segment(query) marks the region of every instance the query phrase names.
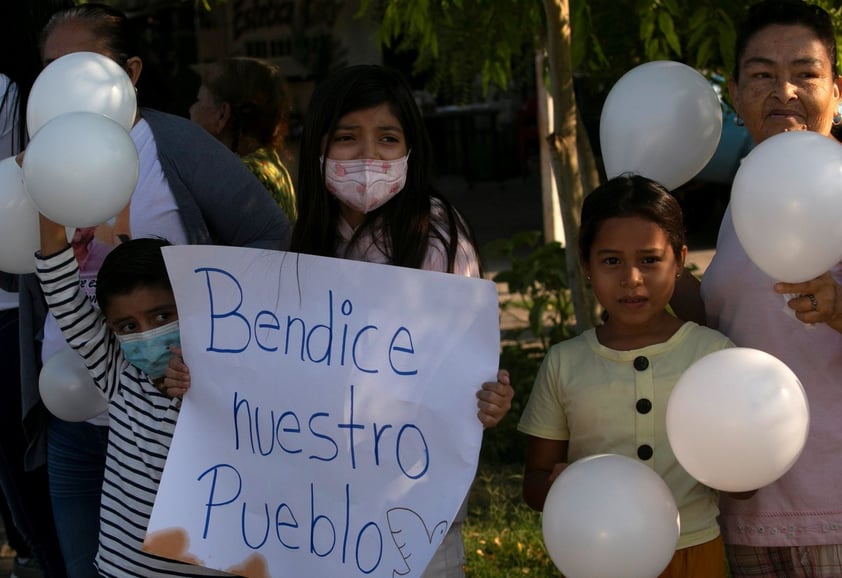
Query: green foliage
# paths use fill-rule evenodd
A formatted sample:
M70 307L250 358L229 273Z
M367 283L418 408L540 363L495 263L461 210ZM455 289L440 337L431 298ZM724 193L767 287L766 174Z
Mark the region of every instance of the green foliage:
M573 335L573 309L566 269L566 257L564 247L558 242L544 243L541 231L525 231L517 234L509 239L494 241L485 247L486 254L505 257L511 260L511 268L496 274L494 282L506 283L514 298L501 304L501 308L519 308L527 311L528 325L526 329L528 336L538 340L544 352L550 345ZM517 339L522 339L525 335L513 335ZM525 248L526 256L521 256Z
M732 70L735 63L734 46L736 39L736 33L733 15L723 8L714 6L710 1L697 4L690 15L689 30L687 37L687 45L690 53L695 54L695 58L689 63L699 69L719 68L723 73Z
M449 96L458 102L469 101L475 77L481 78L483 94L493 85L506 90L525 54L532 54L542 27L540 3L532 0L361 0L358 16L370 12L381 21L378 38L382 45L400 51L411 51L417 54L414 73L431 72L428 88L433 92ZM532 57L526 57L526 64L531 65Z
M603 77L612 83L621 74L644 61L664 59L678 60L703 71L715 72L727 77L735 63L736 24L741 21L746 11L756 0L570 0L573 8L578 2L587 4L590 12L590 32L585 47L577 47L576 27L583 24L574 12L573 29L574 52L584 50L587 56L576 68ZM831 15L838 31L842 32L842 8L837 0L816 0L811 2L824 7ZM842 35L837 34L837 42L842 41ZM599 52L595 52L597 40Z
M640 20L639 38L643 44L645 60L655 60L663 58L676 60L682 57L682 47L676 29L676 20L681 18L681 11L675 0L663 0L655 3L643 2L638 2L637 14Z
M466 578L498 578L502 576L528 576L536 578L556 578L560 575L544 548L540 514L530 509L522 498L522 472L527 436L518 432L516 427L528 398L538 370L549 345L573 335L569 319L572 309L567 283L564 248L558 243L543 244L540 231L521 232L508 239L493 241L482 248L486 256L503 257L510 260L511 267L495 275L495 281L507 283L511 297L500 305L502 311L514 306L527 313L529 327L515 329L504 337L499 366L509 371L515 392L510 411L496 427L485 431L478 470L469 496L468 516L463 528L463 537L466 553Z
M539 367L544 356L543 350L526 341L504 344L500 358L500 367L509 371L514 392L511 408L505 418L495 427L484 431L481 453L481 461L498 464L522 464L524 457L525 437L517 431L517 424L528 399Z
M516 310L517 318L525 318L526 326L514 328L504 333L500 362L500 367L508 370L515 393L510 411L500 424L485 432L481 459L498 463L520 463L523 459L523 436L517 432L516 426L528 398L540 364L551 345L574 336L573 309L565 266L565 249L557 242L545 244L539 231L529 231L516 234L511 238L492 242L484 247L484 253L489 256L505 257L511 261L511 268L500 272L494 278L495 282L508 284L510 297L500 303L501 312Z
M381 23L377 40L386 47L417 52L415 72L431 72L429 89L460 102L470 100L474 78L480 77L484 94L492 86L505 90L521 73L519 67L531 67L533 53L543 45L544 13L541 0L361 0L358 16L371 12ZM734 67L735 24L755 0L569 0L573 67L580 73L597 77L607 87L625 72L645 61L663 59L679 60L698 69L727 76ZM830 13L838 30L837 43L842 45L842 7L837 0L812 0ZM197 9L208 11L225 4L227 0L192 0Z
M842 55L839 50L842 45L842 4L840 4L839 0L815 0L813 3L822 7L831 15L836 33L837 53L837 65L841 71L842 69L842 65L840 65Z
M666 59L680 61L701 70L724 73L732 68L735 33L734 22L738 20L748 3L728 0L626 0L570 0L574 2L585 2L590 6L592 25L591 37L599 40L599 53L595 52L593 39L584 47L588 56L577 69L600 78L609 86L621 75L642 62ZM580 22L574 19L574 51L576 41L575 28Z
M219 6L226 3L227 0L193 0L196 7L208 12L210 12L214 7Z

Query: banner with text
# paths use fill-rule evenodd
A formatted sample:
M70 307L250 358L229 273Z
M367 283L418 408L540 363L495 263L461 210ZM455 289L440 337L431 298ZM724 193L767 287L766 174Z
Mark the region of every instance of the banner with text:
M316 576L420 576L443 538L468 491L476 470L482 434L474 396L484 381L494 381L499 357L499 330L496 286L491 281L398 267L281 252L214 246L176 246L163 249L179 312L182 347L193 385L184 400L143 547L157 554L253 578Z

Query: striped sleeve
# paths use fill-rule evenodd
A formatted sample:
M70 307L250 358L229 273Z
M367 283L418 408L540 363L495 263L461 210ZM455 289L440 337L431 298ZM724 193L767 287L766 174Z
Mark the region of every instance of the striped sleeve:
M81 355L92 376L95 383L106 395L109 400L114 396L120 382L120 373L127 364L122 357L117 340L107 328L104 317L99 310L95 308L81 289L78 265L73 254L72 249L69 247L63 251L46 259L36 254L36 272L49 309L53 314L67 343Z

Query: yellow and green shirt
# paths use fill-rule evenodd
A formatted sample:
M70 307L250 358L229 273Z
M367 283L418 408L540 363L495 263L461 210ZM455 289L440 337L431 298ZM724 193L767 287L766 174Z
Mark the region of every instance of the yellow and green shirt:
M292 180L287 169L281 161L276 149L264 146L241 158L249 170L257 177L280 207L286 214L292 224L297 218L295 195Z

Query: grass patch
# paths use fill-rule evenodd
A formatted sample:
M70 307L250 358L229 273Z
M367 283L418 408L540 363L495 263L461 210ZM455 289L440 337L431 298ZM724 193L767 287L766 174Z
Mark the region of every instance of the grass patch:
M509 370L515 393L510 412L497 426L484 432L478 471L469 494L468 515L463 527L463 537L466 553L466 578L506 578L520 576L540 578L560 578L560 574L544 548L540 514L530 509L522 498L522 470L527 438L515 429L527 400L539 366L550 344L572 336L568 321L573 312L567 286L564 249L557 243L545 244L539 242L542 235L538 231L519 234L490 248L512 260L512 269L498 274L494 281L508 284L509 298L500 306L519 309L525 322L523 327L512 328L510 333L504 336L499 367Z
M470 493L468 517L463 527L463 536L467 557L466 578L494 578L520 576L558 578L560 574L544 549L541 528L540 514L528 508L521 496L522 468L515 464L502 464L481 463Z

